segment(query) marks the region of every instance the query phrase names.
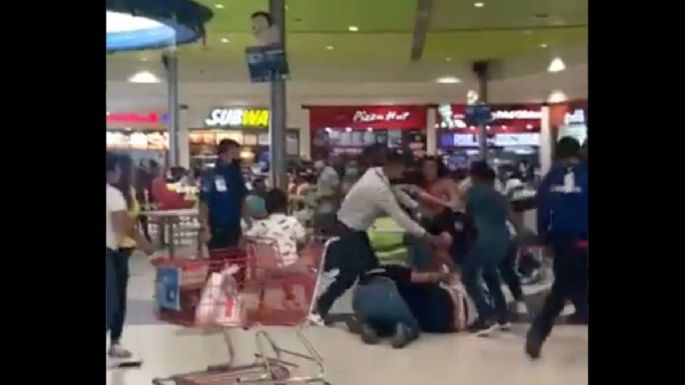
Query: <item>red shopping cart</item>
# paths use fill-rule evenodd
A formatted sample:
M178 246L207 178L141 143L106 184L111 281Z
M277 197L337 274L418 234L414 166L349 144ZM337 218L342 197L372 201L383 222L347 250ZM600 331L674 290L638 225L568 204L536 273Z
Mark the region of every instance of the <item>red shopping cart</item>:
M156 283L156 314L161 321L189 327L221 329L228 353L227 364L209 366L204 370L153 379L153 385L173 384L178 385L224 385L240 383L271 383L275 384L325 382L323 359L304 334L307 319L313 308L324 264L325 251L329 243L313 242L304 248L297 263L283 267L277 244L269 239L249 238L244 249L231 249L212 251L208 260L183 260L177 259L156 261L157 274ZM246 365L234 365L235 349L229 331L235 328L258 328L255 337L256 352L254 362ZM303 352L286 349L277 344L264 326L286 326L293 327L298 340L304 348ZM314 374L300 374L300 366L292 361L307 361L316 367Z

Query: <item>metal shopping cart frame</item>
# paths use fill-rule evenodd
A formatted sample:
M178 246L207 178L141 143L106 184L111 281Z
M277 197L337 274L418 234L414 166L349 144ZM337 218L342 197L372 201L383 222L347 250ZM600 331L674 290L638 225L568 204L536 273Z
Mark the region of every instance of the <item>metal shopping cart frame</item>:
M224 364L207 366L206 370L175 375L165 378L156 378L152 380L153 385L214 385L271 383L278 384L301 383L322 383L326 384L324 360L309 339L305 336L305 330L307 326L307 317L314 309L319 288L324 270L326 256L328 248L336 239L327 239L320 253L312 293L305 316L295 328L295 335L306 352L303 353L284 348L276 342L272 335L261 324L247 325L241 325L245 330L256 326L255 341L256 351L255 360L252 364L236 366L235 361L236 352L230 332L231 327L221 327L221 331L228 355L228 362ZM247 241L248 271L259 267L248 265L252 263L258 264L271 261L279 255L278 248L274 241L261 238L252 238ZM288 359L300 359L313 363L317 369L315 374L307 375L291 376L291 369L298 369L298 365Z

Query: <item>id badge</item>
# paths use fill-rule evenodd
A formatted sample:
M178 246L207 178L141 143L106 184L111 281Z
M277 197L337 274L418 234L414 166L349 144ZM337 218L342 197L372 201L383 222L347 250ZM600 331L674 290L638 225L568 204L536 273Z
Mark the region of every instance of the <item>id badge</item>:
M215 179L215 186L217 191L220 192L225 192L227 191L227 187L226 182L223 176L216 176Z
M575 188L575 174L572 172L568 172L564 177L564 188L565 190L570 192L574 190Z

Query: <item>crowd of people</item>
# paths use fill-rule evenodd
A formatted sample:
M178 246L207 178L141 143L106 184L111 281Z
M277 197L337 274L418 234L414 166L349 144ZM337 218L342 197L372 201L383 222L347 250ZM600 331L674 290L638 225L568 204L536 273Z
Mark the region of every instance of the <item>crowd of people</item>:
M527 338L526 353L536 359L543 343L567 300L573 302L579 319L587 323L587 159L576 140L564 137L556 147L557 161L532 196L524 194L522 180L531 180L516 169L497 172L485 162L474 162L468 171L449 172L441 160L433 157L412 161L404 155L380 146L370 146L353 162L342 162L336 157L315 162L310 170L293 170L289 190L269 189L264 180L258 177L251 180L249 189L240 161L240 144L224 139L218 146L216 166L199 177L200 238L211 250L239 246L244 235L272 238L280 247L283 267L302 265L298 251L309 235L305 228L312 227L315 235L337 238L328 249L325 267L335 277L318 298L310 322L326 325L333 303L353 287L353 310L360 325L361 337L365 343L376 343L384 336L391 337L393 346L400 349L418 338L421 332L446 333L465 329L479 335L487 335L498 329L509 330L510 312L502 288L504 280L514 299L516 312L527 312L517 261L528 254L527 248L535 244L550 249L554 256L555 282L541 312L535 316ZM139 229L139 202L131 175L135 175L126 157L107 156L107 196L108 230L107 247L108 281L108 300L115 304L107 319L111 338L110 356L131 355L119 344L125 312L125 296L129 257L134 247L149 249L149 242ZM406 264L381 264L367 235L377 219L389 216L404 230L409 257ZM188 203L167 189L158 167L150 167L149 190L156 207L173 208L184 206ZM538 217L537 232L525 228L521 212L536 207ZM477 312L476 320L465 326L466 294L473 302ZM462 283L466 293L454 292Z

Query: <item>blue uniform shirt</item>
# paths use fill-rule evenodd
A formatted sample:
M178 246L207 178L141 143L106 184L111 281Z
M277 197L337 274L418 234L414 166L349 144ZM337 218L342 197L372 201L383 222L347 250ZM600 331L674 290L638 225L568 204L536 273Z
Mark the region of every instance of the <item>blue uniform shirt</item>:
M538 235L546 241L563 238L572 238L587 239L588 229L588 170L586 165L582 164L567 165L560 163L555 163L544 178L539 187L537 195L538 202L537 217Z
M208 206L209 212L209 224L212 228L235 227L239 228L241 218L242 204L247 192L239 164L233 163L226 165L218 163L213 170L207 172L202 178L200 197L200 201Z

